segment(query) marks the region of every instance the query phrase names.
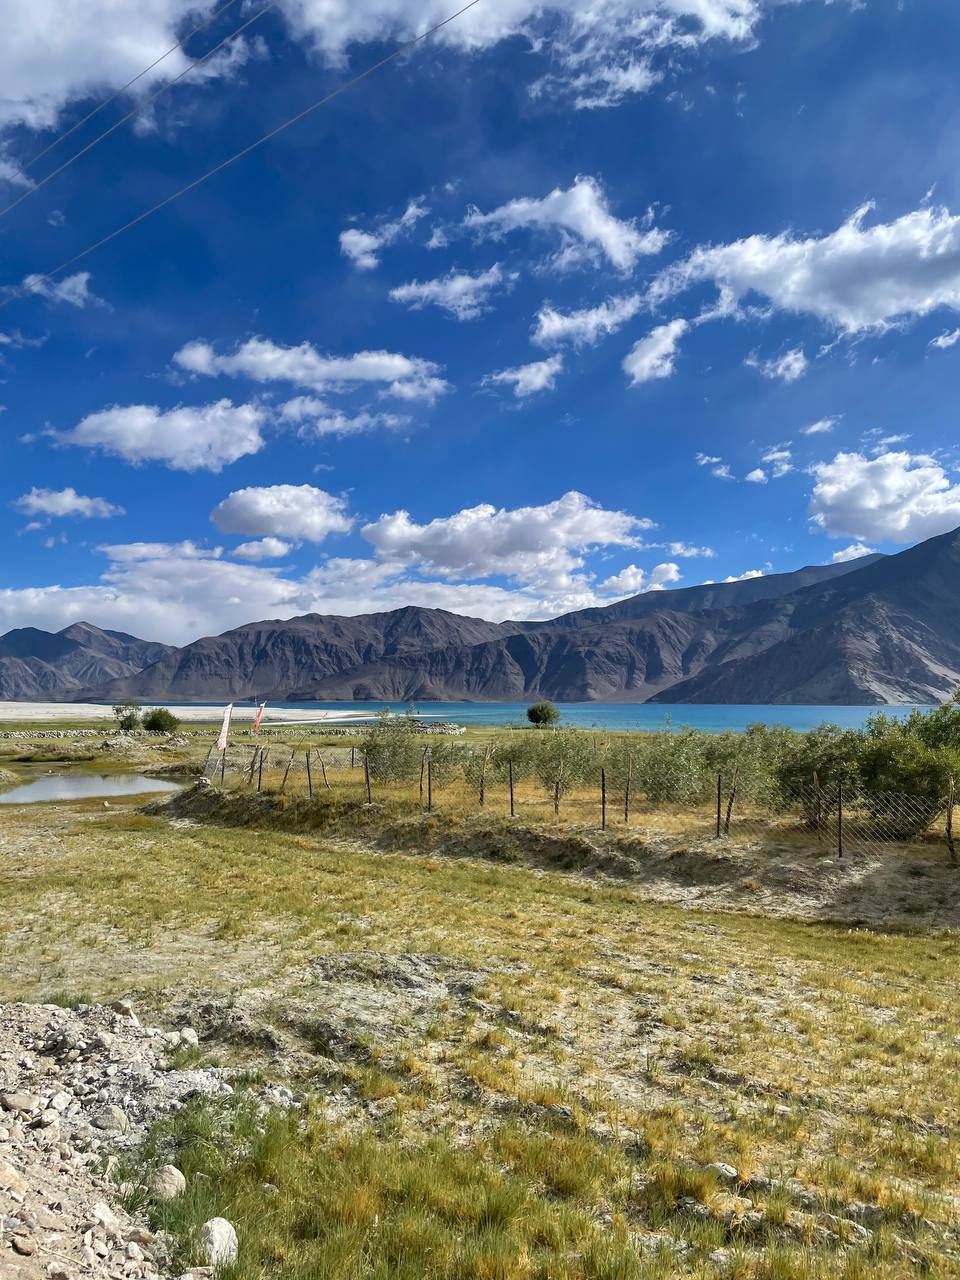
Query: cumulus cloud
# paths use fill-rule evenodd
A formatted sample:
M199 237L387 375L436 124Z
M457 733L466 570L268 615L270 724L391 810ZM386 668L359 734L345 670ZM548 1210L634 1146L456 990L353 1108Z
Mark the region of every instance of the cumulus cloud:
M730 575L723 579L723 583L731 583L764 577L766 571L763 569L750 569L738 575Z
M32 516L91 518L107 518L124 514L124 509L100 497L91 497L80 495L71 487L58 491L34 488L13 503L16 510Z
M642 569L631 563L617 574L609 577L600 584L601 594L622 597L652 591L663 590L667 586L680 580L682 576L678 564L668 562L656 565L648 574Z
M470 579L499 576L556 591L569 586L584 563L584 552L599 546L634 546L639 531L652 527L652 522L621 511L607 510L574 490L555 501L539 506L505 509L483 504L420 525L404 510L383 516L362 528L362 535L382 557L420 564L444 576Z
M365 351L347 356L323 356L308 342L286 347L263 338L254 337L241 344L231 354L218 354L210 343L200 340L190 342L174 354L174 362L181 370L194 375L212 376L221 374L246 377L258 383L285 382L317 392L342 390L367 385L377 385L387 394L406 400L432 401L449 389L447 383L440 378L438 366L429 361L384 351Z
M616 332L638 314L645 304L641 294L632 294L617 298L611 298L596 306L562 314L550 305L543 306L538 313L531 339L535 344L546 347L568 343L576 348L595 344L603 337Z
M808 361L802 349L797 348L788 351L779 357L763 360L752 354L746 358L744 364L755 369L767 380L779 380L789 384L799 379L806 372Z
M812 469L815 482L810 505L810 512L815 524L831 536L870 541L905 543L922 540L960 526L960 484L952 483L942 466L931 456L891 450L872 458L857 452L838 452L832 460L816 464Z
M815 422L801 429L801 434L811 436L831 433L839 419L838 417L826 417Z
M630 383L635 386L647 381L669 377L673 374L679 341L689 327L685 319L677 319L655 328L644 338L638 341L623 361L623 367L630 379Z
M230 552L233 557L255 562L286 557L293 549L292 544L275 537L265 537L258 540L241 543Z
M397 430L410 424L409 416L386 413L363 411L352 414L346 413L315 397L309 396L298 396L280 406L280 420L297 425L300 436L318 438L326 436L341 437L366 433L379 429Z
M115 406L87 416L71 430L54 433L57 440L66 445L100 449L134 464L158 460L174 470L190 471L205 470L215 472L245 456L259 452L265 444L260 431L266 416L262 407L251 404L236 405L226 399L203 406L182 406L166 411L151 405Z
M548 359L488 374L482 380L483 386L510 386L516 398L523 398L544 390L551 390L555 388L557 378L563 369L563 360L561 356L553 356Z
M211 518L222 532L243 535L283 538L320 542L333 533L346 533L352 528L353 520L347 513L345 500L309 485L277 485L264 487L250 487L232 492L211 512Z
M349 259L358 270L365 271L373 270L380 265L380 253L382 249L394 243L416 226L417 222L429 213L429 209L418 199L410 202L405 211L398 219L382 223L376 230L366 231L356 228L349 228L340 233L339 241L342 254Z
M61 303L82 309L90 305L102 305L102 301L89 288L91 272L83 271L67 276L60 280L54 280L38 275L27 275L22 284L22 289L27 293L42 297L52 303Z
M722 309L733 312L742 300L752 295L765 299L781 311L817 317L837 331L849 335L882 330L897 322L923 316L940 309L960 310L960 218L944 208L924 207L887 223L866 224L873 205L866 204L836 230L823 236L799 237L787 232L774 236L755 235L724 245L699 247L683 261L663 272L653 288L653 297L659 301L699 282L712 282L719 290Z
M767 474L763 469L758 467L750 471L744 478L748 482L758 484L766 484L768 480Z
M852 543L844 548L833 552L832 559L832 563L841 563L855 560L868 555L875 554L875 549L866 545L861 542Z
M411 282L391 289L389 297L418 311L429 305L434 305L448 312L461 321L474 319L490 309L490 297L502 288L509 289L518 278L518 274L505 272L500 264L495 264L488 270L475 275L451 270L447 275L432 280Z
M560 238L560 251L554 259L555 266L566 266L605 258L615 268L623 272L632 271L641 256L659 253L671 237L667 232L638 223L636 219L620 219L613 214L600 183L594 178L580 175L569 189L556 188L543 198L521 197L486 213L474 208L467 214L463 226L481 236L499 238L510 232L525 229L545 231Z

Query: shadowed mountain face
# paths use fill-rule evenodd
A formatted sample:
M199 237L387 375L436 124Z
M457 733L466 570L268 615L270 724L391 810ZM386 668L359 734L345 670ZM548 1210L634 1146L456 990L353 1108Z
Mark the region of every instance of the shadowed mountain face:
M55 634L29 627L13 630L0 637L0 700L43 700L76 697L84 691L139 671L155 662L170 650L171 646L145 641L123 633L106 631L86 623L76 623Z
M739 582L647 593L604 608L591 608L546 622L491 623L438 610L411 608L350 618L318 615L252 624L172 650L138 641L80 624L56 635L25 630L0 638L0 697L75 697L118 698L195 701L258 698L270 700L435 699L663 702L865 704L943 701L960 685L960 533L954 531L892 557L876 557ZM85 659L98 678L85 682L79 674ZM127 669L103 675L111 663L127 663Z

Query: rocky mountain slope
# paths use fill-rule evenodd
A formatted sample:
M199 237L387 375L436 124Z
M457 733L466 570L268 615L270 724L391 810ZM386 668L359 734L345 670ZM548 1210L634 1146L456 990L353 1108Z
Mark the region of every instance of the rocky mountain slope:
M82 621L53 634L33 627L13 630L0 637L0 700L57 699L79 695L85 689L98 687L109 681L133 674L154 663L171 650L171 646L139 639L124 633L104 630Z
M318 615L252 624L173 650L140 642L81 624L58 634L18 631L0 639L0 697L84 697L195 701L264 698L268 700L526 700L540 696L565 701L863 704L942 701L960 684L960 531L953 531L900 553L743 581L650 593L543 622L494 623L416 606L357 618Z

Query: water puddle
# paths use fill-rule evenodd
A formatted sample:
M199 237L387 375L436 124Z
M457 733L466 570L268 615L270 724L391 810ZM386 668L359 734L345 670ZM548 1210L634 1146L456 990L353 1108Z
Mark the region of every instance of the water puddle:
M132 796L148 793L180 791L182 784L140 775L109 775L105 776L65 774L37 777L0 793L0 805L12 805L54 801Z

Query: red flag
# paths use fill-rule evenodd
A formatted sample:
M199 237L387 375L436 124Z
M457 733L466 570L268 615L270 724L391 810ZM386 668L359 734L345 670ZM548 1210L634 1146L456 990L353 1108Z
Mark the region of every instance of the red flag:
M253 723L253 731L254 735L259 735L261 721L265 708L266 704L265 702L260 704Z
M233 708L233 702L226 707L224 715L223 723L217 745L218 750L222 752L227 751L229 732Z

